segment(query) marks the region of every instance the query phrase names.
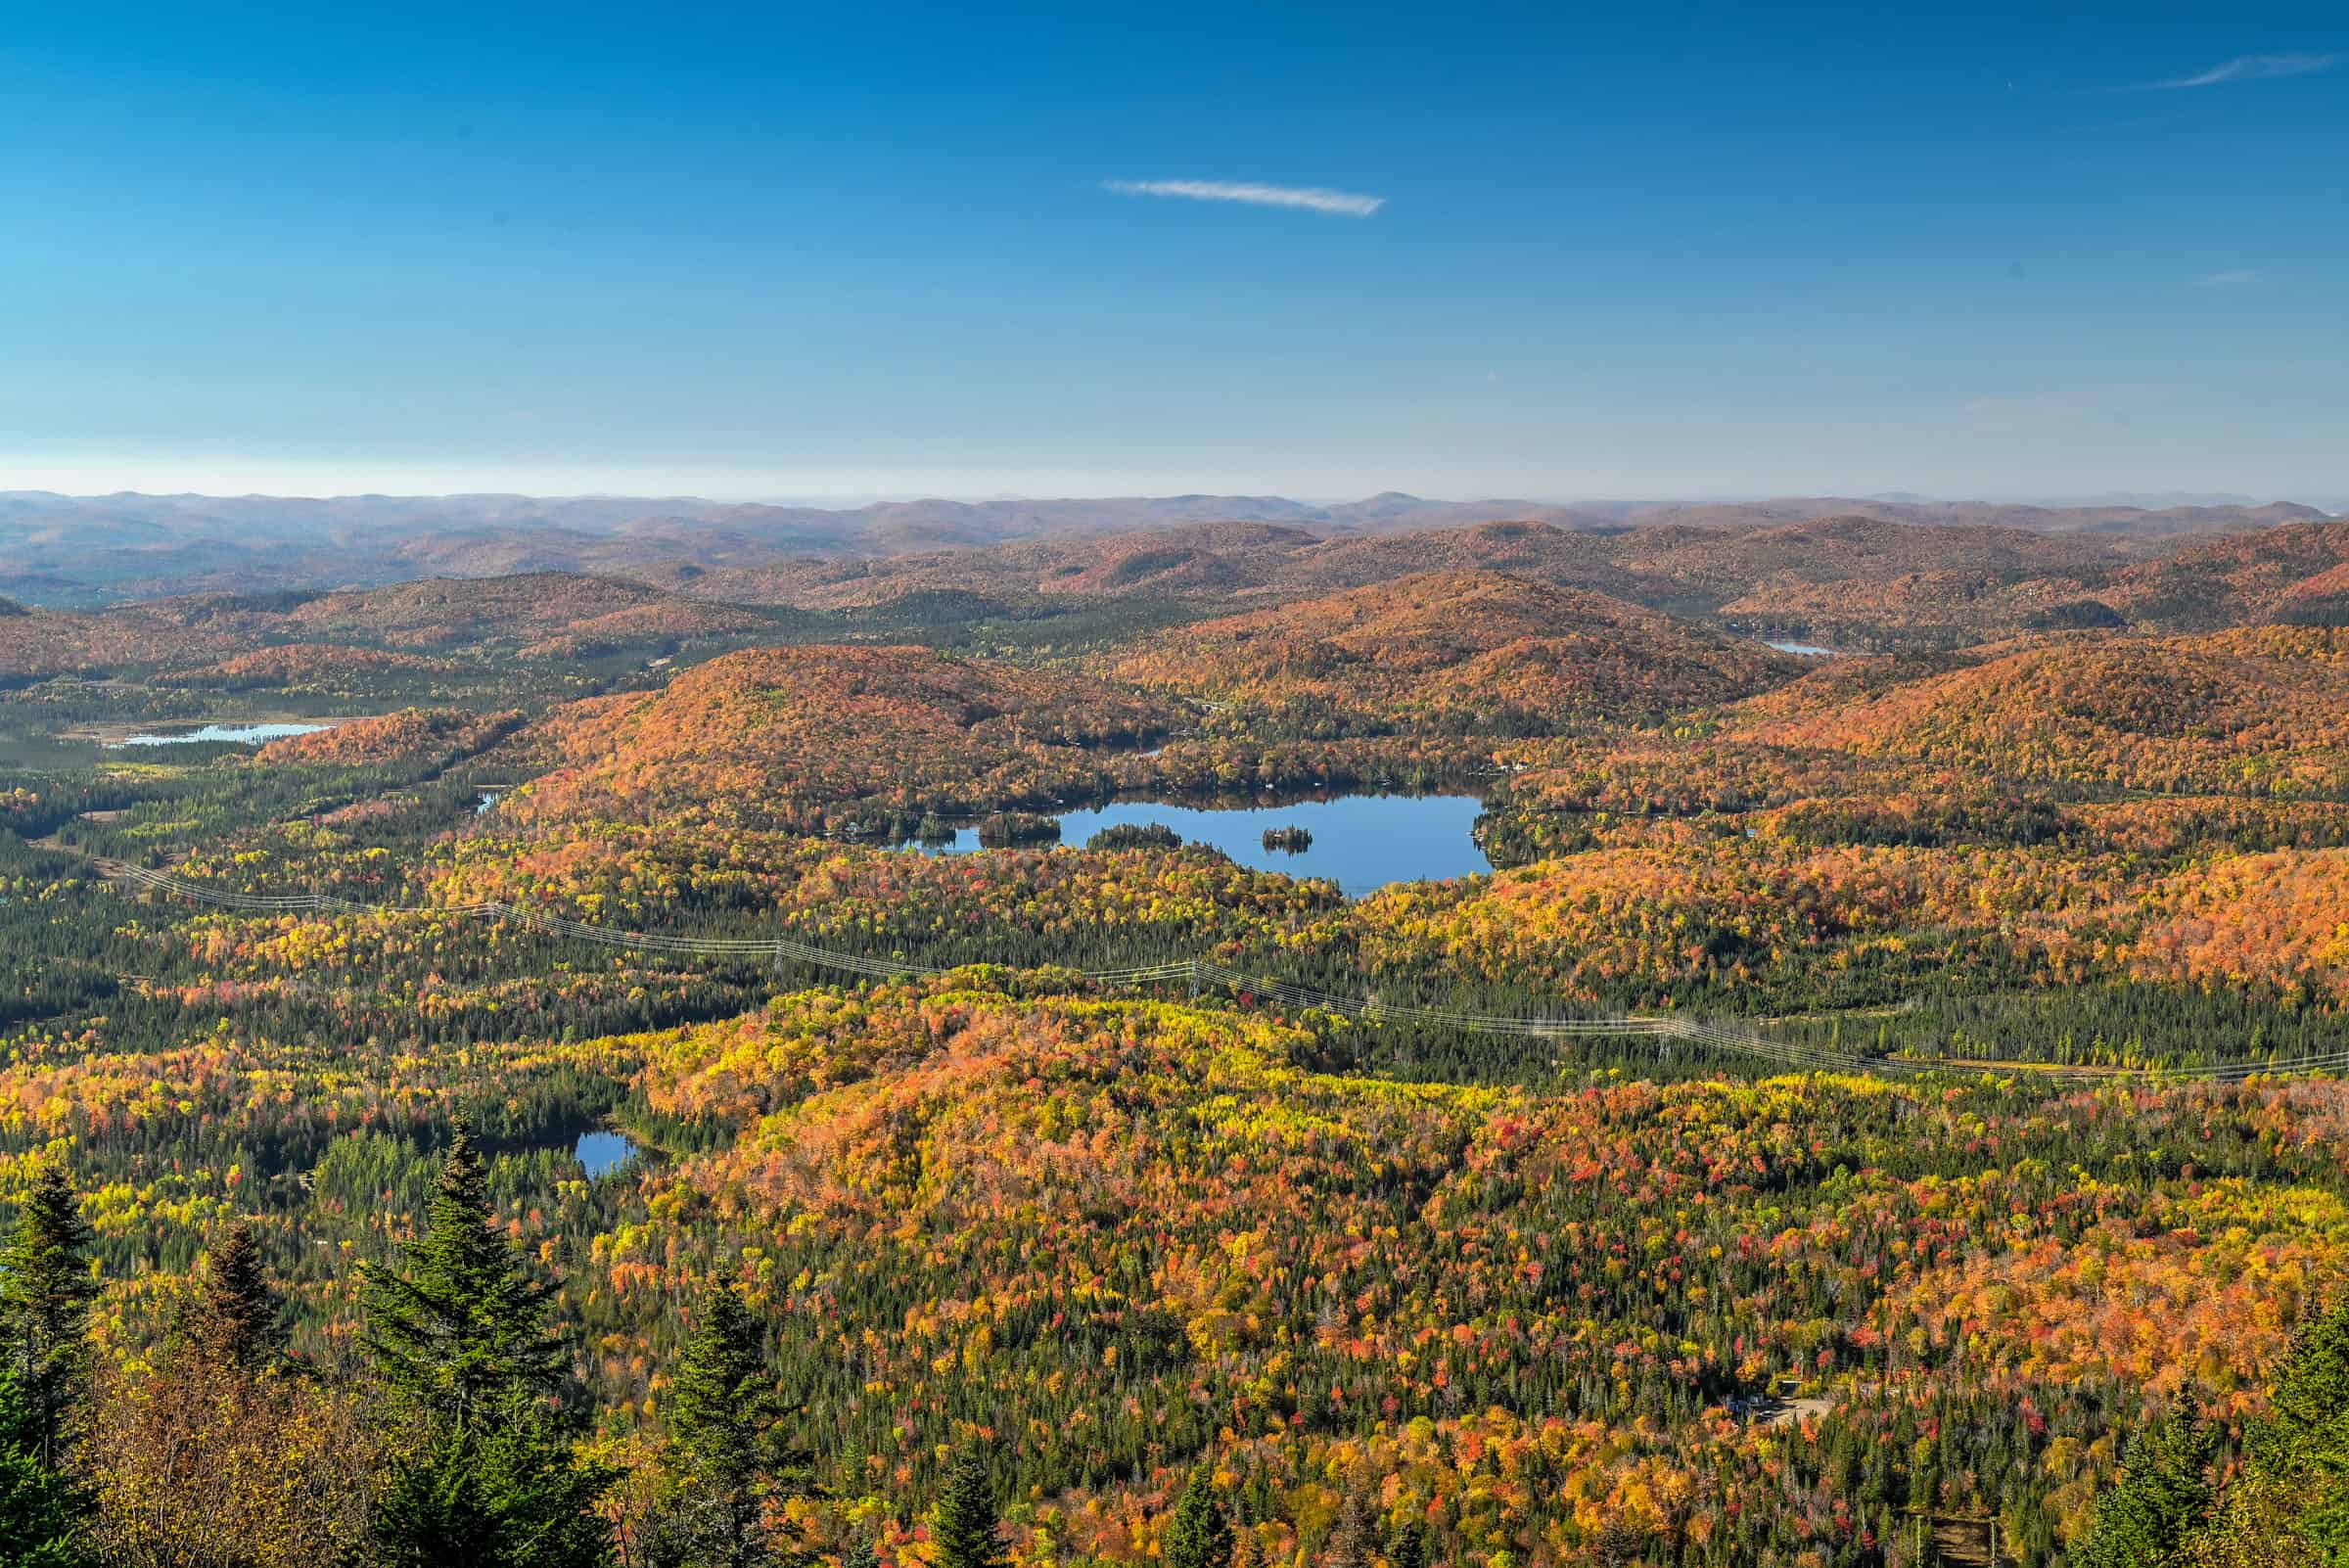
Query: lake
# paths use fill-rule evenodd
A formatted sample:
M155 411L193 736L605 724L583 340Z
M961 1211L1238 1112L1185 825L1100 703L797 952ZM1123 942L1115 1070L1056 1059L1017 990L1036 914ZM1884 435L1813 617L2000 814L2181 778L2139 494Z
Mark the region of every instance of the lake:
M1475 796L1357 795L1284 805L1222 808L1129 801L1059 813L1063 846L1082 847L1095 833L1112 826L1161 824L1188 843L1206 845L1254 869L1334 880L1349 898L1359 898L1394 882L1447 879L1492 871L1493 867L1471 833L1483 804ZM1268 828L1300 827L1312 835L1311 847L1296 853L1266 849L1262 837ZM975 828L961 828L951 842L920 847L931 853L968 853L980 850Z
M1807 657L1834 657L1834 649L1799 641L1767 641L1767 646L1777 651Z
M241 723L230 721L207 723L199 728L183 732L132 734L108 744L115 747L207 743L262 744L274 740L333 728L332 722L291 722L261 721Z
M635 1155L636 1147L625 1134L603 1128L581 1132L573 1151L590 1179L595 1179L619 1168Z

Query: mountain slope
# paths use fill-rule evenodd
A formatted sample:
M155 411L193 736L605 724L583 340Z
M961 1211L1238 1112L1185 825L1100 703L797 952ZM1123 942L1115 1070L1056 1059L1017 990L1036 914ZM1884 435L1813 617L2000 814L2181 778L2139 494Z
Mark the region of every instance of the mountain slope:
M1649 716L1742 696L1799 673L1798 660L1602 595L1492 572L1441 572L1181 627L1109 662L1114 674L1153 688L1245 706L1327 715L1327 723L1355 729L1384 725L1538 733L1597 716Z
M527 739L555 761L554 770L509 800L511 814L531 821L600 817L638 821L673 819L819 830L891 815L958 814L1107 791L1110 777L1092 752L1133 747L1164 731L1170 717L1160 706L1095 681L902 647L802 646L727 654L683 671L658 692L592 699L558 710Z
M2142 557L2179 538L2321 519L2322 514L2294 504L2034 507L1976 502L1801 498L1692 505L1612 501L1561 505L1517 499L1437 500L1392 492L1335 505L1249 495L894 501L840 507L712 501L687 497L539 497L500 495L293 497L121 494L90 497L0 491L0 593L53 605L86 605L191 591L236 592L385 583L427 574L469 576L554 570L661 578L678 570L733 571L842 557L872 558L1033 540L1237 522L1304 529L1322 535L1361 537L1453 529L1492 521L1546 524L1571 532L1675 526L1742 530L1859 515L1907 526L2011 529L2100 538L2120 552ZM1420 561L1416 568L1468 565L1463 561Z
M1867 758L1900 759L1985 776L2053 779L2108 789L2349 799L2349 631L2308 627L2244 627L2208 635L2165 638L2073 637L2033 644L1971 666L1901 684L1856 704L1763 719L1740 731L1745 738L1779 746L1829 748Z
M2104 597L2133 621L2171 630L2202 630L2222 625L2272 621L2335 625L2349 619L2349 522L2295 523L2256 533L2215 540L2163 559L2132 567L2118 575Z

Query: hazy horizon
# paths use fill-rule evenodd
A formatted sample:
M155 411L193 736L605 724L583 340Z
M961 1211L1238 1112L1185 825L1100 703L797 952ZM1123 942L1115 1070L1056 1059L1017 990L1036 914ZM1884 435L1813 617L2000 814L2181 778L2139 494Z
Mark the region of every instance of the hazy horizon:
M1396 494L1433 503L1476 504L1513 500L1545 507L1601 506L1691 506L1827 498L1887 503L2011 505L2050 508L2305 505L2338 511L2349 493L2190 489L2146 490L2118 487L2064 494L1980 489L1930 491L1911 486L1865 489L1847 485L1798 489L1741 489L1639 493L1523 493L1493 485L1440 493L1395 486L1320 492L1263 487L1194 486L1146 490L963 490L922 489L790 493L675 488L562 489L469 484L442 488L320 488L125 485L103 489L17 484L0 469L0 495L52 495L82 503L112 498L312 501L425 500L496 496L551 503L597 500L764 506L849 511L875 506L939 502L957 504L1165 501L1196 496L1277 500L1317 507L1339 507Z

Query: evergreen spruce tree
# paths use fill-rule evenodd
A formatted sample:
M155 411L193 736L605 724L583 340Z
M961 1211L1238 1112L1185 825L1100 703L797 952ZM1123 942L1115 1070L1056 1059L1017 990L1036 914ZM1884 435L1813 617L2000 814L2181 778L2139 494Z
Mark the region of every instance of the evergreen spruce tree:
M425 1233L406 1250L407 1274L373 1271L368 1281L368 1347L380 1377L409 1417L407 1451L396 1459L377 1518L377 1551L386 1568L431 1568L462 1562L488 1568L583 1568L609 1560L610 1530L591 1508L609 1477L575 1461L571 1444L580 1423L549 1406L565 1377L562 1348L547 1327L549 1288L527 1277L513 1249L496 1230L484 1166L461 1125L428 1210Z
M1387 1553L1391 1568L1427 1568L1427 1548L1425 1526L1416 1520L1402 1525L1394 1533Z
M1234 1539L1226 1513L1213 1490L1210 1464L1203 1460L1191 1469L1162 1539L1162 1555L1167 1568L1230 1568Z
M2213 1494L2204 1473L2216 1450L2215 1436L2206 1425L2173 1414L2137 1432L2125 1449L2120 1479L2097 1499L2092 1530L2073 1556L2081 1568L2166 1568L2209 1514Z
M98 1288L88 1261L89 1230L79 1216L77 1197L63 1169L51 1163L40 1170L26 1195L17 1228L0 1259L0 1340L23 1410L21 1438L44 1469L59 1472L69 1446L70 1412L81 1393L88 1362L87 1314Z
M878 1552L873 1536L868 1532L860 1531L848 1545L844 1551L842 1560L843 1568L880 1568Z
M2270 1389L2271 1413L2253 1433L2253 1465L2296 1499L2296 1531L2328 1568L2349 1565L2349 1301L2301 1326Z
M935 1568L1005 1568L1008 1559L1000 1536L994 1497L985 1461L975 1453L966 1453L956 1464L935 1511L932 1532Z
M783 1489L806 1483L809 1456L783 1445L780 1424L791 1411L777 1395L764 1356L762 1327L745 1304L738 1285L712 1290L704 1300L701 1319L680 1360L668 1400L667 1412L677 1456L678 1497L671 1510L694 1545L690 1561L740 1568L778 1559L761 1521L766 1498Z
M208 1268L192 1327L196 1346L218 1362L251 1373L273 1364L283 1353L284 1337L277 1305L267 1283L259 1252L250 1222L241 1218L232 1223L208 1254Z
M425 1233L407 1249L408 1275L373 1270L368 1280L368 1346L382 1379L423 1410L455 1427L470 1428L502 1418L560 1389L564 1373L563 1350L546 1325L549 1286L527 1277L513 1249L496 1228L485 1169L465 1128L460 1126L427 1212Z
M34 1419L16 1365L0 1362L0 1568L77 1568L86 1560L77 1544L79 1526L86 1513L86 1499L70 1481L42 1460L33 1438Z

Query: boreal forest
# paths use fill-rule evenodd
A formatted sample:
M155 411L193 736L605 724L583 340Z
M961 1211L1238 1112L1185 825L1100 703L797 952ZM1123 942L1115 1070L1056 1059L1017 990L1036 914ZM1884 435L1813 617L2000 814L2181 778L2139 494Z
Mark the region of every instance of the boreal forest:
M6 1568L688 1565L904 1568L2340 1568L2349 1546L2349 527L2304 509L2006 519L1758 509L1398 527L1209 521L699 557L659 529L544 571L529 538L448 543L438 576L372 557L367 581L330 590L121 558L67 592L24 564L0 609L0 1554Z

